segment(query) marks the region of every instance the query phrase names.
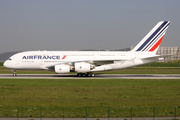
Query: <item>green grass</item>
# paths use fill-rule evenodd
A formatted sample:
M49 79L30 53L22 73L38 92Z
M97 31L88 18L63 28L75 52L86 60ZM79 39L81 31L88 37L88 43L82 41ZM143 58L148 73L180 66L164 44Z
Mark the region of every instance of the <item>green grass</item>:
M0 62L0 66L3 66L3 62Z
M107 117L107 110L110 106L111 115L115 117L122 116L126 116L130 115L130 107L133 107L133 116L142 116L143 110L148 112L143 114L148 116L152 116L152 107L156 107L156 115L161 116L160 113L164 113L162 116L173 116L174 114L173 110L176 105L178 110L177 116L180 115L180 79L173 80L169 79L159 80L147 80L143 79L139 80L129 79L65 79L67 80L59 79L45 79L0 79L0 117L12 117L17 115L17 106L19 110L20 117L26 117L28 112L35 116L39 116L41 107L42 107L44 117L58 117L59 113L62 116L63 106L66 112L66 117L84 117L86 112L86 106L88 109L89 117ZM124 112L126 113L119 114L119 112ZM165 107L163 109L160 107Z

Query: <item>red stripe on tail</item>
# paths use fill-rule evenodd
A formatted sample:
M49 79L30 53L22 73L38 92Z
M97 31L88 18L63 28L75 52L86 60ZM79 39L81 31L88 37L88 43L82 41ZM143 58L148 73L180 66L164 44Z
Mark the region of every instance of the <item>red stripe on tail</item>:
M150 52L154 51L161 43L162 40L164 36L164 34L160 39L149 51Z

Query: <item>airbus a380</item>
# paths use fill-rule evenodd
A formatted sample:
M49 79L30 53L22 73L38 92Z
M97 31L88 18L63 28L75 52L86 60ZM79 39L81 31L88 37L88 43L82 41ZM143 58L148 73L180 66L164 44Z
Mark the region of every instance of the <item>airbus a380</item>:
M162 59L170 55L156 55L156 53L159 47L168 27L169 27L170 21L159 21L155 26L134 48L130 51L126 52L118 51L33 51L21 52L14 55L4 62L4 67L11 69L13 72L13 76L17 75L15 71L16 70L49 70L54 71L58 74L62 74L72 72L77 72L77 76L93 76L95 75L91 72L104 71L115 70L127 68L145 64L154 62Z

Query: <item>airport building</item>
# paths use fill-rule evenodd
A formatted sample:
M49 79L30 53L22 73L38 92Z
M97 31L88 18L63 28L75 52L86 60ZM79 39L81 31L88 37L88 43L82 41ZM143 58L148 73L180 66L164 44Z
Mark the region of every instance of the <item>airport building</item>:
M167 57L161 62L165 62L177 60L180 60L180 47L159 47L158 51L157 52L158 55L162 55L171 54L174 56Z

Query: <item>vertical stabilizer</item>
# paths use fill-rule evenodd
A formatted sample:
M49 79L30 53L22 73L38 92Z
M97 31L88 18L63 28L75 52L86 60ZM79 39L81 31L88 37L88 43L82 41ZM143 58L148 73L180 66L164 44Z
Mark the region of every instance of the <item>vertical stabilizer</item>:
M150 52L156 54L157 51L160 45L163 38L170 23L170 21L160 21L160 22L156 24L154 28L141 40L134 48L132 51L135 52Z

